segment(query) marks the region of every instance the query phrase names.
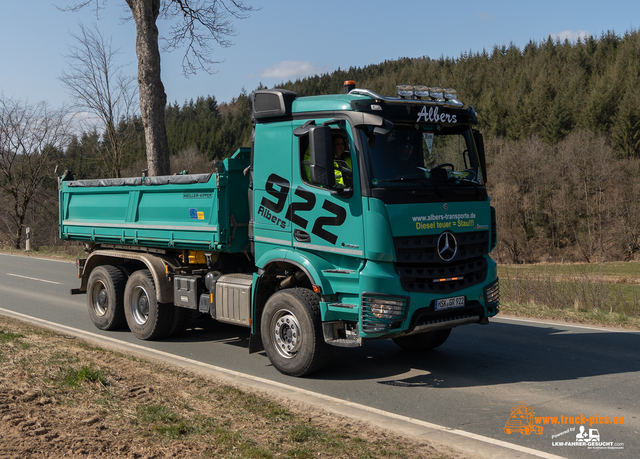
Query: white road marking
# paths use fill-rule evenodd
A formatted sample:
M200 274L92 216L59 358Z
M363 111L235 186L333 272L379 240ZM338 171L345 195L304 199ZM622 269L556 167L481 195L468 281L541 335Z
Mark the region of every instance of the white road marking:
M501 315L491 319L491 321L500 322L519 322L542 325L553 326L559 326L573 328L583 329L608 333L612 332L617 333L623 333L638 334L639 332L635 330L623 329L601 326L592 326L573 324L569 322L565 322L548 320L543 320L523 318L512 316Z
M48 283L59 285L62 285L62 283L53 281L36 278L25 276L9 273L7 273L7 275L15 277L21 278L38 281Z
M44 261L49 261L63 263L75 263L75 261L73 260L68 260L49 258L37 257L33 256L8 254L9 253L0 253L0 256L17 257L19 257L25 259L25 258Z
M162 351L108 337L99 335L1 308L0 313L59 330L64 330L78 336L83 336L95 341L104 341L109 342L121 348L136 349L147 354L151 354L177 360L189 365L203 368L237 378L241 378L315 398L327 401L332 404L345 406L430 429L471 439L492 445L547 459L562 459L562 457L541 451L472 433L435 424L348 401L281 383L267 379L216 366Z

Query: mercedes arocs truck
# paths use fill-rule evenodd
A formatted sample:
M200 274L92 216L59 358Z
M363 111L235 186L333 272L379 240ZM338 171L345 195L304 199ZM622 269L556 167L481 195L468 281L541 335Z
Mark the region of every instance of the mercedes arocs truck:
M90 318L99 329L110 330L126 326L141 340L159 339L185 329L193 315L202 314L221 322L250 328L249 352L265 351L273 366L286 375L305 376L326 366L334 347L355 347L375 339L390 339L407 351L425 351L443 344L454 327L475 323L486 324L499 310L499 289L496 264L488 255L496 245L496 216L488 198L485 153L475 110L460 103L454 90L437 87L399 85L397 96L383 96L346 82L344 94L302 97L283 89L257 90L250 95L252 122L251 145L216 163L216 172L167 176L81 180L66 172L59 184L59 238L84 242L88 256L77 261L81 285L71 293L86 293ZM345 148L340 158L334 154L333 144L338 135Z

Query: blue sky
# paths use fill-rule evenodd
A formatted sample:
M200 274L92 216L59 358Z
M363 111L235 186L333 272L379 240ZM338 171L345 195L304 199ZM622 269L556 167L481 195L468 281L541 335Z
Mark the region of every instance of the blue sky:
M235 22L237 36L232 38L234 45L227 49L217 48L212 57L222 62L214 67L217 73L212 75L202 72L189 78L184 77L181 69L182 49L162 56L162 76L169 102L183 103L199 96L213 95L220 102L229 101L243 89L249 92L261 83L270 87L283 81L330 72L339 68L360 67L402 57L458 57L462 52L490 50L496 45L513 43L521 48L531 40L540 41L551 35L574 40L580 35L599 36L608 29L620 34L640 26L640 2L636 0L525 1L503 0L442 2L406 0L398 2L371 0L362 1L246 0L247 4L261 8L248 19ZM78 13L62 12L55 7L68 5L72 0L37 0L5 1L0 5L0 92L5 96L36 102L45 100L55 107L72 102L57 78L67 65L65 55L74 41L72 34L79 34L79 23L90 25L95 22L104 35L113 39L113 46L121 50L120 60L132 76L136 76L135 29L134 21L124 21L128 9L123 0L108 0L97 21L94 9L88 8ZM160 33L168 29L168 23L159 22Z

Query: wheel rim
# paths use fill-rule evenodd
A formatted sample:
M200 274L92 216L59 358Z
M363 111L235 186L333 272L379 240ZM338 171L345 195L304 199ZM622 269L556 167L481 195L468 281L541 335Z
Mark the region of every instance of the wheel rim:
M101 317L105 315L109 307L109 303L108 296L105 284L101 281L97 281L93 286L91 291L92 305L94 311L96 315Z
M131 312L134 319L136 323L140 325L144 325L148 321L149 315L149 305L150 303L148 294L144 288L140 286L136 286L131 293Z
M287 310L281 310L272 318L272 329L273 343L277 351L282 357L289 358L295 357L301 345L302 339L300 325L294 314Z

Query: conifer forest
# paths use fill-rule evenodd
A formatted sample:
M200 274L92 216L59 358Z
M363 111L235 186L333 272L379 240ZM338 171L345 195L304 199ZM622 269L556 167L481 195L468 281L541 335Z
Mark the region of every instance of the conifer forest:
M394 95L398 84L422 84L456 88L460 101L475 108L484 137L488 164L487 188L498 217L498 245L492 256L501 263L563 262L592 262L640 259L640 32L632 30L621 35L611 32L573 42L549 39L524 46L496 46L490 50L464 53L457 57L432 57L402 58L360 68L344 69L277 85L303 96L343 92L343 81L355 79L357 88L366 88L383 95ZM5 99L0 105L0 246L19 248L25 246L24 228L31 227L31 246L58 246L57 179L66 169L83 179L114 176L113 155L106 137L96 129L79 133L64 125L68 117L53 118L52 124L42 125L41 106L28 106ZM194 100L168 103L164 112L171 158L171 173L186 170L193 173L215 170L215 161L231 156L240 146L250 146L251 127L249 93L255 88L248 88L229 102L219 103L213 95L203 95ZM137 176L146 168L144 134L140 117L121 118L114 132L119 138L118 170L122 177ZM14 146L21 137L38 142L16 154ZM28 136L20 130L34 129ZM23 121L16 124L17 112Z

